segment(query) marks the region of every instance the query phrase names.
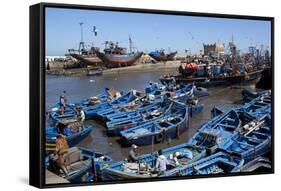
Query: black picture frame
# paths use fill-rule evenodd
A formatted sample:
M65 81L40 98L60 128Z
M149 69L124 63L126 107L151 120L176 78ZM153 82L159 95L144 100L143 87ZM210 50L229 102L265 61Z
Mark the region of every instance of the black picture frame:
M171 15L193 16L202 17L207 17L237 19L243 19L269 21L271 22L271 41L272 85L272 137L271 141L272 149L272 171L258 173L261 174L269 174L274 173L275 166L274 155L274 73L274 17L224 14L210 13L204 13L190 12L163 10L143 9L112 7L85 5L64 4L48 3L41 3L30 6L30 51L30 99L30 109L29 116L30 114L29 145L30 145L29 150L29 184L36 187L41 188L66 187L89 185L94 185L124 183L157 181L187 179L202 178L219 177L253 175L257 175L257 173L247 173L249 172L233 174L205 175L178 177L161 178L140 179L105 182L91 183L73 183L53 184L51 185L45 184L45 169L44 156L45 138L44 134L45 122L45 40L45 8L57 8L72 9L91 10L113 11L122 12L145 13Z

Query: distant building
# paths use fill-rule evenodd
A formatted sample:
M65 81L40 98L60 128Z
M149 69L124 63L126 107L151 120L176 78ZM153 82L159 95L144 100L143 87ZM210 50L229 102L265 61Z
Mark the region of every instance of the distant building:
M203 44L204 50L204 55L208 55L213 53L217 53L222 54L224 53L224 44L220 44L214 43L216 44Z

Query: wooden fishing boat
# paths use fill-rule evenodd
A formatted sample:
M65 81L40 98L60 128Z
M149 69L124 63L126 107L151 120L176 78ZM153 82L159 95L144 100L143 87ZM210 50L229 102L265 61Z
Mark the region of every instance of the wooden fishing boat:
M136 126L127 130L120 131L121 137L121 141L123 145L130 145L134 144L139 145L145 145L162 142L177 138L184 132L188 129L188 123L189 117L188 108L184 105L179 105L178 111L175 111L170 114L159 119L154 121L142 124L143 125Z
M97 51L96 53L98 57L99 58L104 62L106 67L109 68L115 68L129 66L133 65L138 59L142 56L143 52L139 52L132 54L127 54L121 55L115 54L117 55L112 54L108 54Z
M77 52L72 51L74 50L69 50L69 55L79 61L79 65L77 66L81 67L85 67L89 65L92 66L102 66L103 64L102 65L102 60L98 58L96 54L93 52L90 54L80 54ZM77 68L76 66L75 68Z
M138 59L142 56L143 52L133 52L132 49L132 41L130 37L129 36L130 50L128 53L126 48L122 47L119 46L118 42L115 43L111 41L106 41L105 44L104 52L100 52L97 48L95 51L97 57L101 59L107 68L115 68L129 66L133 65Z
M161 51L153 51L149 53L149 57L150 56L154 59L159 62L164 62L173 60L176 54L177 54L176 50L175 52L165 53L164 50L159 50Z
M64 174L60 168L57 163L58 156L55 154L51 154L49 157L48 163L46 165L47 169L54 173L55 174L64 178L70 182L73 183L77 183L94 181L97 177L101 175L101 169L106 165L110 164L113 161L110 157L98 152L84 148L78 147L72 147L67 150L67 159L66 164L67 174Z
M75 120L68 121L62 120L57 123L56 127L47 127L45 130L46 143L53 144L57 143L56 142L56 139L59 134L63 134L66 138L69 146L71 147L76 145L77 144L82 140L89 135L92 130L93 127L90 125L83 125Z
M104 180L117 180L134 179L138 178L142 179L147 178L152 178L166 176L176 176L180 167L190 164L200 159L206 155L205 149L184 143L179 145L167 148L162 150L163 155L169 160L169 164L166 171L162 174L156 171L155 168L157 157L158 157L157 152L153 152L149 154L145 154L140 156L138 162L131 162L126 159L118 162L113 163L102 171L104 176ZM173 154L177 152L181 155L178 159L178 164L175 164L172 158Z
M263 70L258 70L256 71L250 72L246 74L241 74L226 76L220 75L222 76L206 77L184 77L180 75L162 77L159 79L161 83L166 84L170 82L175 81L176 83L180 83L189 84L194 82L195 85L201 87L223 86L227 86L237 84L244 85L248 85L255 84L260 81L262 74Z

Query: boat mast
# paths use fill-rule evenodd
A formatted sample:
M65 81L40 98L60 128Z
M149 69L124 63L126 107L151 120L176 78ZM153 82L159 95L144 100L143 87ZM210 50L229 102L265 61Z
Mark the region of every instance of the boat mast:
M81 40L79 44L79 51L80 55L82 51L83 52L85 49L85 45L83 39L83 24L85 23L81 22L78 24L80 24Z
M232 39L230 43L229 44L230 49L231 53L231 67L234 73L235 73L237 69L236 65L236 61L237 49L235 44L234 43L234 39L232 34Z
M130 34L129 36L129 47L130 55L132 52L132 42Z

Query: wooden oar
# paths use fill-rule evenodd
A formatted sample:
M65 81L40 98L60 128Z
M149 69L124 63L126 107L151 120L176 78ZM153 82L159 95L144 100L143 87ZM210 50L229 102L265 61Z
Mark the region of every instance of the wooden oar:
M249 135L249 134L258 128L262 125L264 124L265 120L258 122L257 123L253 128L252 126L246 134L245 132L245 136Z

